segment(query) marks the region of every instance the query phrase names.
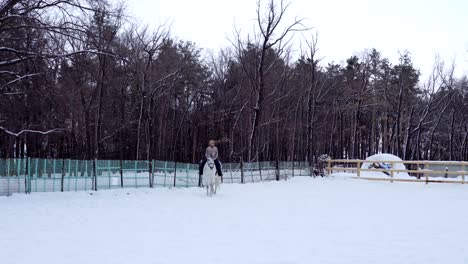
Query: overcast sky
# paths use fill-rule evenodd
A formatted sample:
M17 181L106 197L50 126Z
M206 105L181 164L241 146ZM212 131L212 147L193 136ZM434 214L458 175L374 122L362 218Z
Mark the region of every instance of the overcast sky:
M319 55L324 58L324 62L342 63L349 57L366 49L375 48L391 60L393 64L397 63L399 51L407 50L411 52L415 67L421 69L424 81L433 66L435 54L439 54L449 65L454 58L457 66L456 75L468 74L468 0L463 0L292 0L290 8L286 14L285 27L295 16L306 19L305 24L318 32L319 38ZM171 33L178 38L194 42L200 47L216 53L220 49L230 45L228 38L233 38L234 24L246 34L254 31L256 12L256 0L126 0L129 11L142 23L154 27L168 20L171 24ZM299 49L300 35L295 39L295 50Z

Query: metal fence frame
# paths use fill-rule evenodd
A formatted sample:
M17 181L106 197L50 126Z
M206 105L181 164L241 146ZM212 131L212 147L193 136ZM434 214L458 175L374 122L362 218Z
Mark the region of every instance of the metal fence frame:
M60 159L43 159L28 158L24 159L0 159L0 195L10 195L14 193L82 191L124 188L159 187L193 187L200 186L201 182L198 173L198 164L183 163L153 160L149 162L145 160L82 160ZM245 183L278 180L283 180L296 176L309 176L309 169L305 162L262 162L242 163L223 163L223 183Z

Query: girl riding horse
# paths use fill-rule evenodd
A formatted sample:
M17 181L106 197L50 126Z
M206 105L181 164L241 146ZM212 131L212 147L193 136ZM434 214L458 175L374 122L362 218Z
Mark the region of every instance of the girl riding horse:
M222 174L220 161L218 159L218 150L216 146L215 147L216 144L214 140L210 140L208 144L209 145L206 149L205 154L205 156L203 160L200 164L199 171L199 175L203 175L203 169L207 161L207 159L211 157L214 160L218 176L222 177L223 176Z

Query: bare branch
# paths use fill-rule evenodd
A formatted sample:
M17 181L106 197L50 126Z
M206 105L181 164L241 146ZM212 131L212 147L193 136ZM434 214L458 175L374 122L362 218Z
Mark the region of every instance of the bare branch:
M14 83L22 81L24 79L30 78L36 76L42 75L45 73L36 73L32 74L28 74L21 76L19 76L15 79L3 85L2 86L1 88L3 89L8 86L14 84Z
M0 129L4 131L6 133L15 137L17 137L25 133L30 133L46 135L52 133L59 133L65 130L66 129L58 128L46 131L32 130L26 129L16 133L11 131L7 129L2 126L0 126Z

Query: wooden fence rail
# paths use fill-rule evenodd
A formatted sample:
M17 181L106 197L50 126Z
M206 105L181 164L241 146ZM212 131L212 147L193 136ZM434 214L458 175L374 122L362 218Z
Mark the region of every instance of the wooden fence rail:
M465 178L468 173L468 162L464 161L378 161L356 160L350 160L338 159L336 160L328 160L326 169L328 175L332 174L335 171L356 173L356 177L353 178L380 181L388 181L392 182L394 181L411 182L440 183L459 183L464 184L466 183ZM385 172L389 174L390 178L368 177L362 177L362 172ZM390 169L378 168L361 168L363 163L369 163L390 164ZM417 169L395 169L395 164L416 165ZM395 173L402 173L415 174L414 179L410 178L395 178ZM456 176L460 176L461 180L443 180L444 178L448 178L449 175ZM452 171L448 170L448 166L459 166L461 170ZM446 166L444 170L431 170L430 168L436 166ZM444 175L444 177L431 177L431 175ZM337 164L342 164L339 168ZM426 179L421 180L421 176ZM441 180L433 178L442 178Z

